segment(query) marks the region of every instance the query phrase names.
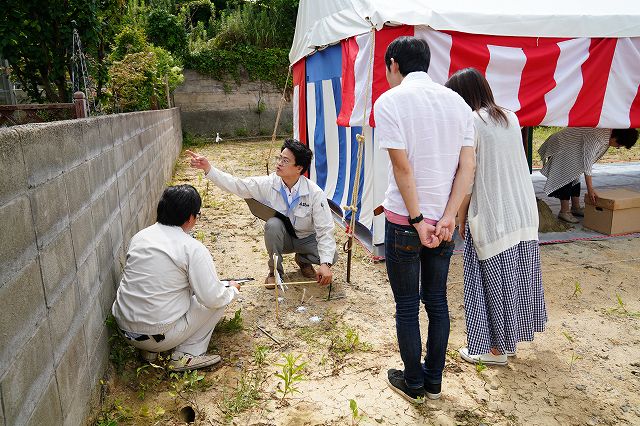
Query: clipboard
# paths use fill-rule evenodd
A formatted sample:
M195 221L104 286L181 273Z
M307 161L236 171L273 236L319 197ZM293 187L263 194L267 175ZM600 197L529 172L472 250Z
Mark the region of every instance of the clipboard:
M293 225L288 217L272 208L252 198L246 198L244 199L248 206L252 214L265 222L273 217L276 217L282 221L288 234L293 238L297 238Z

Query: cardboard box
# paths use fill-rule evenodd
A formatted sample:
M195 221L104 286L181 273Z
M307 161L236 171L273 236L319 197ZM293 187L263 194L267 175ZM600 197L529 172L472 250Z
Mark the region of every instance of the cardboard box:
M610 235L640 232L640 192L625 188L618 188L618 189L598 191L598 198L594 206L585 193L585 214L583 226L604 234Z

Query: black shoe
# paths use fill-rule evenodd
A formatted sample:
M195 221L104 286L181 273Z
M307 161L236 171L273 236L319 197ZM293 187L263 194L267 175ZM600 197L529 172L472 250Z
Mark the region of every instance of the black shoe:
M395 369L389 369L387 381L391 389L398 393L401 396L408 401L415 404L420 404L424 402L425 392L424 387L422 387L415 389L408 387L404 378L403 371Z
M439 399L441 395L441 383L436 384L432 384L426 383L424 385L425 392L425 396L430 399L433 400Z

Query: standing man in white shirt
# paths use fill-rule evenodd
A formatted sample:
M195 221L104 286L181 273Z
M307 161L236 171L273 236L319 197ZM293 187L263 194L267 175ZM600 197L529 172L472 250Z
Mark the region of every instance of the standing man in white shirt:
M295 260L305 278L316 278L321 285L326 285L332 282L331 266L337 261L336 245L333 233L334 225L330 209L324 191L316 184L304 176L310 166L313 153L308 147L294 139L287 139L282 146L280 154L276 158L276 172L266 176L258 176L241 179L224 172L211 165L207 158L187 150L191 158L191 166L203 170L209 180L222 189L244 198L253 198L288 217L293 225L295 237L288 233L282 220L276 217L269 219L265 225L265 244L269 257L268 264L269 272L265 282L267 289L273 289L275 285L273 254L278 255L277 271L283 275L282 254L295 253ZM316 273L312 264L320 264Z
M432 81L427 73L430 59L429 47L424 41L411 37L400 37L389 45L385 55L386 76L391 88L379 97L375 104L376 136L381 148L387 150L390 158L389 183L383 204L386 216L385 237L385 253L387 270L396 305L396 328L399 348L405 370L388 369L388 383L392 389L411 402L419 402L426 398L439 399L450 326L446 289L450 259L455 244L451 241L455 226L456 213L468 189L472 183L475 164L473 115L471 109L458 94ZM420 300L424 304L429 320L426 353L422 364L422 348L419 321Z
M234 282L226 284L219 280L211 254L203 244L189 235L200 215L201 197L192 185L179 185L166 188L157 206L157 222L134 235L130 242L123 274L112 309L116 322L131 345L141 350L144 358L149 361L154 361L158 352L163 352L174 348L169 367L177 371L199 369L221 361L220 355L207 355L206 351L214 328L223 315L226 306L237 297L240 286Z

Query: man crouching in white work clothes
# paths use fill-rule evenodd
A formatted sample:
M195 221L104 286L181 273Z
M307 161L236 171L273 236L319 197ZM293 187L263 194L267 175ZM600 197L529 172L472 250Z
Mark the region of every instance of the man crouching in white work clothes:
M277 271L283 275L282 254L295 253L295 260L305 278L316 278L319 284L326 285L332 282L331 266L337 261L336 245L333 233L334 225L330 209L324 191L316 184L303 176L310 167L313 153L307 146L294 139L287 139L282 146L280 154L276 158L276 172L266 176L249 177L241 179L224 172L211 165L206 157L187 151L191 157L191 166L203 170L207 178L220 188L244 198L253 198L288 217L294 229L295 236L287 232L284 222L275 216L265 223L265 244L269 257L268 263L269 271L265 284L268 289L273 289L275 285L273 254L278 256ZM311 264L320 264L316 272Z
M210 355L206 353L213 330L223 315L226 306L237 297L240 286L232 281L227 286L219 280L211 254L203 244L189 235L200 215L201 197L192 185L179 185L166 188L157 206L157 222L134 235L130 243L123 274L112 309L113 314L119 327L130 344L141 350L142 357L151 362L155 360L157 353L173 349L169 368L178 371L198 369L218 363L222 358L218 355Z

